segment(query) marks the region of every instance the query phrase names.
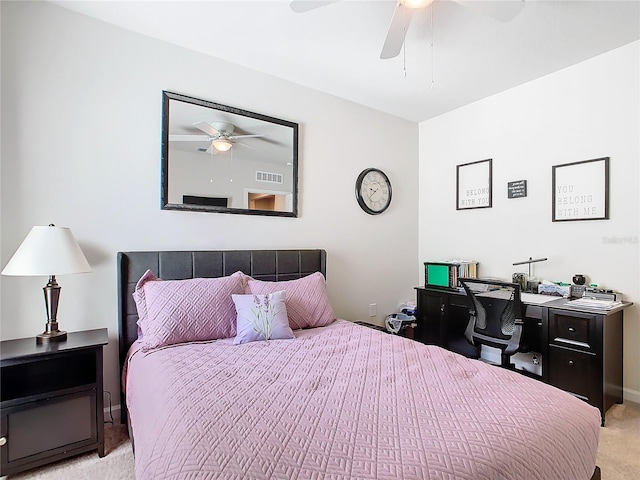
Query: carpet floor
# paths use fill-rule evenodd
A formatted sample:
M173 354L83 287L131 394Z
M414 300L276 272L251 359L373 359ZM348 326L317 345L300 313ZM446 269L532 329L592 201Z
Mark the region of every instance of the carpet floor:
M40 468L3 478L10 480L135 480L132 448L124 425L105 425L105 457L100 459L95 452L85 454ZM640 478L640 405L627 402L621 405L615 405L607 412L605 426L601 428L597 462L602 471L602 480L636 480Z

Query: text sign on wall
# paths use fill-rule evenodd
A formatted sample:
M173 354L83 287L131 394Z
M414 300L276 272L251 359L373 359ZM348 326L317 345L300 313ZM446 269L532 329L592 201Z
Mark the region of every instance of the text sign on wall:
M518 198L527 196L527 181L525 180L516 181L508 182L507 186L508 194L508 198Z
M479 161L456 166L456 184L457 188L456 193L456 210L480 208L488 208L492 206L492 159Z
M552 181L553 221L609 219L608 204L609 157L561 165L552 166Z

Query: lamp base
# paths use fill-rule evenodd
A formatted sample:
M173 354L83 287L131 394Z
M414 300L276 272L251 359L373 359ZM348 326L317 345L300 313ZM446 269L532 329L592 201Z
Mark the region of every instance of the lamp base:
M67 332L63 331L55 330L50 332L46 331L36 336L36 343L39 344L57 343L58 342L66 341L67 337Z
M49 275L49 281L43 289L47 311L47 321L45 325L45 331L37 336L36 339L37 344L44 344L61 342L67 340L67 332L58 330L57 314L59 299L61 288L57 283L55 275Z

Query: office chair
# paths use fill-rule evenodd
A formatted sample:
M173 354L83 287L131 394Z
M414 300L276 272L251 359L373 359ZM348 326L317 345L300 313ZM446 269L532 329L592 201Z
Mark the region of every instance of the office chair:
M515 283L508 283L499 281L462 278L459 281L471 302L470 317L465 333L467 340L473 345L487 345L501 350L501 367L510 368L510 356L521 350L521 343L523 328L523 310L520 293L520 285Z

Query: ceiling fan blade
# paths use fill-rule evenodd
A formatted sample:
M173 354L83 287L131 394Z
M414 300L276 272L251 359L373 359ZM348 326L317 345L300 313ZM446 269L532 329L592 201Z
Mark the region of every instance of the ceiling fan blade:
M169 141L197 141L201 142L210 140L210 137L207 135L191 135L173 134L169 134Z
M314 0L291 0L290 3L290 7L294 12L299 13L303 13L313 9L321 7L332 3L336 3L337 0L328 1Z
M265 137L268 135L262 134L248 134L246 135L234 135L227 137L229 140L233 140L241 138L252 138L261 137Z
M510 20L519 14L525 6L524 0L493 1L477 0L453 0L454 2L484 15L489 16L500 21L505 22Z
M206 133L208 135L212 137L214 137L220 135L220 132L210 124L209 123L200 121L201 122L196 122L192 125L195 127Z
M234 145L237 145L245 147L251 149L255 150L255 147L253 147L247 144L240 142L234 142Z
M381 59L387 59L395 57L399 54L404 43L405 37L415 10L410 8L407 8L399 2L395 9L387 35L380 56Z

